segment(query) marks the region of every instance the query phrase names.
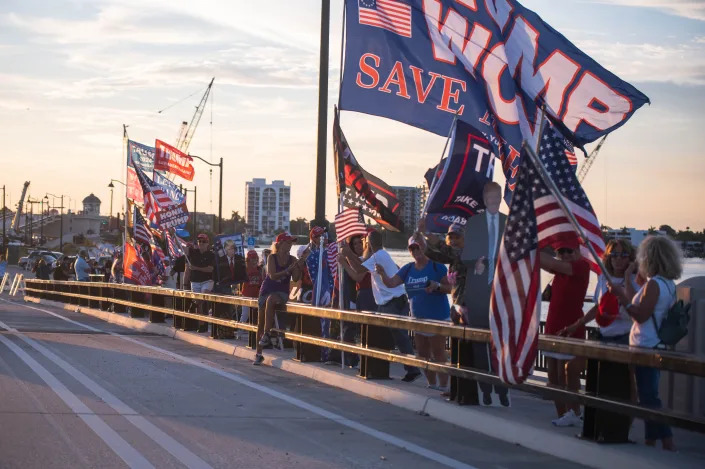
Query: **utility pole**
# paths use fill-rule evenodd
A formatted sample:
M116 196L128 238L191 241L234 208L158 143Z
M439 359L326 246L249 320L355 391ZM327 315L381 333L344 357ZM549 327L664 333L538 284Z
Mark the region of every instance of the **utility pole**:
M60 202L61 204L59 208L60 208L60 249L59 249L63 254L63 209L64 195L62 195L58 196L50 193L45 194L45 198L48 202L48 196L52 196L54 198L60 198ZM55 205L54 208L56 208Z
M6 192L5 185L3 185L3 208L2 206L3 213L2 217L3 221L3 228L2 233L3 237L2 239L3 253L2 251L3 255L5 250L6 236Z
M194 240L196 235L196 231L197 223L196 225L197 213L197 187L195 186L193 190L186 189L181 185L179 186L181 193L186 194L189 192L193 192L194 196L194 206L193 211L192 228L191 239ZM222 163L222 158L221 161Z
M41 205L40 226L40 235L39 246L41 247L43 244L43 239L44 239L43 235L43 231L44 211L44 198L40 199Z
M320 45L319 74L318 130L317 151L316 179L315 194L315 221L322 226L325 219L325 202L326 168L327 128L328 67L329 63L329 33L330 11L330 0L322 0L321 5L321 22Z
M194 155L189 154L190 158L195 158L213 167L219 167L219 198L218 221L218 232L222 234L222 218L223 186L223 158L221 157L218 164L214 164L209 162L201 157ZM195 188L194 190L194 199L195 197Z

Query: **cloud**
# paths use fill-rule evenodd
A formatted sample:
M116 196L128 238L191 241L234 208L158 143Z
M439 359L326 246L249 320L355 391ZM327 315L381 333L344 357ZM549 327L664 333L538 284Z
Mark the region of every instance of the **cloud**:
M700 0L588 0L592 3L597 3L612 4L635 7L653 8L658 9L667 13L674 15L702 21L705 21L705 3Z
M688 42L671 46L649 43L632 44L619 42L610 42L598 40L576 40L576 45L622 79L638 82L668 82L680 85L705 85L705 42L698 37Z

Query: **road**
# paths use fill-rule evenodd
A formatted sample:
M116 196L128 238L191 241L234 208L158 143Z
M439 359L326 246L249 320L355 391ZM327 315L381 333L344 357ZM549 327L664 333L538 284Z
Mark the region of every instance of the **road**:
M80 314L48 306L7 301L7 295L1 295L0 310L0 468L158 467L239 468L422 468L426 467L491 468L554 468L579 467L571 463L516 446L269 367L254 367L250 362L160 336L139 333Z

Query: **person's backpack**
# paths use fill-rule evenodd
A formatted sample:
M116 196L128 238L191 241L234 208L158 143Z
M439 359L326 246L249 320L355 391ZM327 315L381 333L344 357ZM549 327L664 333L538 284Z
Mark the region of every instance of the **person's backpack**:
M659 327L653 314L651 317L659 339L661 344L667 347L673 348L681 339L687 335L688 331L687 327L690 319L689 313L691 305L690 303L685 304L683 300L677 300L667 311Z

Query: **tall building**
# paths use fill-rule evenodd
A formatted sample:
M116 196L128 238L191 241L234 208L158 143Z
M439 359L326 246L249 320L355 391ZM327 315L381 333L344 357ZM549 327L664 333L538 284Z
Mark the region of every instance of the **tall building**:
M256 233L271 235L276 229L290 230L290 197L291 187L280 180L274 180L271 184L267 184L266 179L260 178L255 178L251 181L246 183L246 223Z
M399 200L402 204L401 217L407 231L414 231L417 225L427 197L427 191L424 186L411 187L407 186L392 186Z

